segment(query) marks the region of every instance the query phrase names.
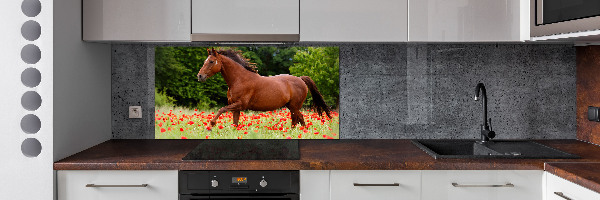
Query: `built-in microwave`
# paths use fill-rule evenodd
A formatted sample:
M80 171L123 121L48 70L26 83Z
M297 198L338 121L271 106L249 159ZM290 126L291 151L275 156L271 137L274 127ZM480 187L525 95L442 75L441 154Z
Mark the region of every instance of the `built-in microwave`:
M531 0L531 36L536 37L556 35L567 34L600 30L600 0Z

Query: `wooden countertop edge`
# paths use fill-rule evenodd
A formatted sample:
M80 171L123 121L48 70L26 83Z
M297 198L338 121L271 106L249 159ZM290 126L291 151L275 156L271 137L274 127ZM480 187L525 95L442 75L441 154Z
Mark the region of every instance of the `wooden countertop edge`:
M585 175L573 173L573 172L554 165L569 164L577 165L579 164L583 165L590 164L594 164L600 167L600 163L580 162L550 162L545 164L544 170L550 173L566 180L574 183L583 187L591 190L595 192L600 193L600 183L596 181L588 179Z
M129 163L125 162L119 163L54 163L54 170L225 170L319 170L543 170L543 164L501 163L442 163L430 165L426 163L413 162L405 163L357 163L353 162L339 163L315 162L287 162L270 165L266 165L256 164L248 165L244 162L226 161L228 162L212 161L206 162L163 163Z

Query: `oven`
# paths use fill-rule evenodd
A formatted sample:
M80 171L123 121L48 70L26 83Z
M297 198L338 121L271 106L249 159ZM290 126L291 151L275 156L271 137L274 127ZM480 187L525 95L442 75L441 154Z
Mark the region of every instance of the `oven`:
M299 171L179 171L179 200L198 200L213 199L228 200L251 199L288 200L299 200Z
M531 36L536 37L565 34L588 31L600 30L600 0L530 0L531 10Z

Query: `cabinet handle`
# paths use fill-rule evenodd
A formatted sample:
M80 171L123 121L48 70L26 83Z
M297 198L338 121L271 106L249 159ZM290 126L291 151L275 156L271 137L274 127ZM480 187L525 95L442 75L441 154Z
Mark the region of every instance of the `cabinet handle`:
M132 185L102 185L90 184L86 184L85 188L86 187L147 187L148 185L148 184Z
M572 200L572 199L566 196L561 192L554 192L554 194L566 200Z
M515 186L511 183L509 183L502 185L465 185L456 183L452 183L452 186L457 187L513 187Z
M400 184L399 183L385 184L365 184L357 183L353 183L354 186L400 186Z

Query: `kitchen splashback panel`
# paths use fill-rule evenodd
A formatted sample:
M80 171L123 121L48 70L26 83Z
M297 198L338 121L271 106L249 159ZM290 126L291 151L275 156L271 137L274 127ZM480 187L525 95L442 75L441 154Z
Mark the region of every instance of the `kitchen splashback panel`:
M572 45L554 44L336 44L340 49L340 139L373 139L380 138L473 139L478 138L479 126L481 119L481 102L473 101L476 83L481 82L486 84L489 102L488 108L493 127L499 139L574 139L576 135L575 49ZM154 48L166 44L112 44L112 132L114 139L154 139ZM131 105L141 105L143 109L143 119L129 119L127 111ZM190 46L201 44L186 44Z

